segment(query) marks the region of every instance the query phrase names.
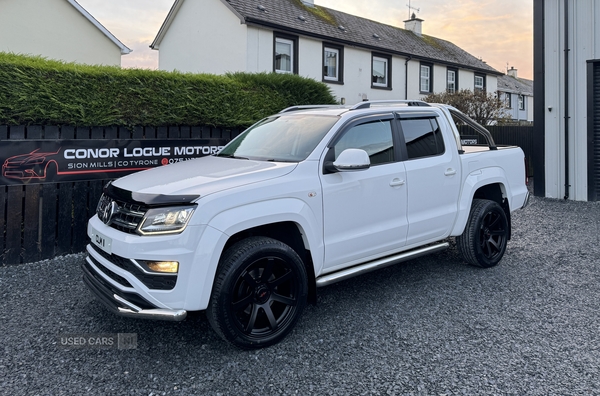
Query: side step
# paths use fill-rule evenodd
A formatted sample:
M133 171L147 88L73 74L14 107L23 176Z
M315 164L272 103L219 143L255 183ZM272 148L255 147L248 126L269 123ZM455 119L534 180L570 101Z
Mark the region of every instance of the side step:
M449 241L437 244L428 246L386 257L362 264L336 272L322 276L316 279L316 287L323 287L359 275L383 268L402 262L441 251L445 250L450 246Z

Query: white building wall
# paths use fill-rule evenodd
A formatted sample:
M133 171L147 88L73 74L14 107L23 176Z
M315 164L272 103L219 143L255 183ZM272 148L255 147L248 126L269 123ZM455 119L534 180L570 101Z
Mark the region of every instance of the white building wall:
M568 30L570 38L569 45L569 105L568 109L569 117L569 169L570 199L586 201L588 196L587 153L587 61L600 58L600 29L596 22L600 22L600 4L594 0L569 1L569 25ZM564 2L559 0L545 1L545 159L546 197L563 198L565 194L565 133L564 118L566 114L565 104L564 23ZM551 107L552 111L547 110Z
M487 74L489 75L486 75L486 90L487 92L496 94L498 89L497 78L496 76L491 75ZM473 85L474 83L474 72L473 74Z
M408 80L407 84L408 88L408 98L406 99L412 100L421 99L427 95L420 94L420 61L412 60L408 62Z
M467 90L474 91L474 71L462 70L463 69L459 70L459 89L462 90Z
M534 116L534 99L532 96L528 96L526 97L527 101L526 107L527 113L527 121L532 122L533 122Z
M298 74L303 77L311 78L320 81L322 78L322 66L323 62L322 58L323 46L322 41L308 38L300 38L299 42L298 61Z
M121 66L121 49L66 0L0 0L0 51L21 54L38 55L52 59L78 63L112 65Z
M433 89L434 93L438 93L446 91L447 87L447 67L439 65L434 65L433 70Z
M273 72L273 45L274 41L273 31L259 28L251 26L247 26L247 61L246 72L252 73L263 72Z
M247 26L240 23L240 19L220 1L184 1L159 45L159 69L169 71L177 70L183 72L222 74L228 72L247 71L246 63L248 59L247 50L248 39Z

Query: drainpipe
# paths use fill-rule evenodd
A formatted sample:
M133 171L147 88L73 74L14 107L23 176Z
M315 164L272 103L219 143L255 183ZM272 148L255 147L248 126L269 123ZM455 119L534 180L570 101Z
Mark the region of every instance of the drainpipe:
M406 57L405 68L405 99L408 100L408 63L412 58L413 57L409 55L407 59Z
M564 81L565 96L564 100L565 104L564 130L565 146L565 194L564 198L565 200L569 199L570 186L569 181L569 103L569 31L568 33L569 23L568 6L569 0L564 0L564 49L564 61L565 65L564 70L565 70L564 75L565 83Z

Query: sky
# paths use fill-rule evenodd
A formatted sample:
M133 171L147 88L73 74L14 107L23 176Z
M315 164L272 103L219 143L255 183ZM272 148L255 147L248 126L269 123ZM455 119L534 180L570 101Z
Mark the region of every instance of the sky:
M419 19L423 19L423 33L452 42L476 57L482 59L498 71L506 72L508 66L517 68L519 77L533 79L533 0L326 0L315 0L315 4L403 28L405 20L409 17L408 1ZM133 52L122 58L122 66L154 69L158 68L158 52L149 48L174 1L175 0L76 0ZM214 0L190 0L194 1L216 1Z

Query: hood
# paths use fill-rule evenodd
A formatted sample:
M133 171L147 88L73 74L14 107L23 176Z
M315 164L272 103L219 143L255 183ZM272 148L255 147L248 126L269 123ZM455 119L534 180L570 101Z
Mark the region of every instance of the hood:
M196 195L203 196L228 189L283 176L289 173L296 167L298 163L289 163L258 161L210 156L151 169L126 176L115 181L113 185L121 189L141 194L162 195Z

